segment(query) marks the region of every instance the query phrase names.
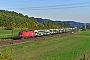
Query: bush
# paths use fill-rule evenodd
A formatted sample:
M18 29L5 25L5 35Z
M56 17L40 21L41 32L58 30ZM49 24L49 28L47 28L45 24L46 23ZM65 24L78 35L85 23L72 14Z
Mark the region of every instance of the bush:
M6 50L2 52L0 52L0 60L17 60L15 58L10 55L10 52L13 50Z
M86 31L85 27L84 29L83 27L82 31Z
M12 30L14 28L11 26L9 26L5 29L8 30Z

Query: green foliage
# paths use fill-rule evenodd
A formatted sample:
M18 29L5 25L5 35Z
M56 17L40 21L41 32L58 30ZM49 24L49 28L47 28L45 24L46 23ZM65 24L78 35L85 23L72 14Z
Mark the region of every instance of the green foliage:
M6 50L1 52L0 53L0 60L17 60L15 58L10 55L10 54L12 50L7 50L7 47Z
M16 28L23 28L36 29L42 29L55 28L67 27L71 26L69 24L65 22L61 22L60 24L56 24L52 21L50 20L46 22L37 22L34 17L28 17L28 15L23 15L22 13L18 13L13 11L4 10L0 10L0 25L1 27L5 27L12 26Z
M28 27L32 28L32 26L34 30L34 25L37 24L37 20L36 22L33 16L33 19L32 17L28 17L27 15L24 16L23 14L14 12L14 11L0 10L0 26L5 27L12 26L13 24L13 27L18 28L30 28Z
M82 27L82 31L86 31L86 28L84 27Z
M86 31L85 27L84 29L83 27L82 31Z
M90 45L90 33L89 33L90 31L79 31L79 32L69 35L63 36L59 35L48 38L46 38L39 40L28 42L22 44L14 45L8 47L9 49L12 48L13 50L11 54L13 56L17 59L15 60L30 60L28 59L37 60L77 60L81 58L83 58L84 53L87 57L88 56L90 55L89 51L90 53L90 47L89 49ZM4 47L0 47L0 50L4 50L5 49Z
M86 27L86 28L90 30L90 25L89 23Z
M0 30L0 40L9 39L12 37L12 30ZM15 30L14 28L13 33L14 37L16 37L17 36L19 31L21 31L21 29L17 29Z
M14 28L11 26L9 26L5 29L8 30L12 30Z
M69 23L67 22L61 22L60 24L61 28L67 28L71 27Z

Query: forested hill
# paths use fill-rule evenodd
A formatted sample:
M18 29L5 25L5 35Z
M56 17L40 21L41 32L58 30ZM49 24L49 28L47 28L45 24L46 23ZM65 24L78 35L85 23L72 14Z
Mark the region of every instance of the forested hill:
M24 27L25 28L30 26L34 27L33 26L37 24L37 21L33 18L35 17L30 17L30 18L26 15L24 16L23 14L14 12L14 11L0 10L0 26L9 27L7 26L12 26L12 25L17 28L18 27L19 28L23 28Z
M56 28L60 25L55 24L53 21L41 22L37 22L34 17L28 17L28 15L23 15L22 13L18 13L13 11L4 10L0 10L0 27L9 27L20 28L24 28L37 29L50 28Z

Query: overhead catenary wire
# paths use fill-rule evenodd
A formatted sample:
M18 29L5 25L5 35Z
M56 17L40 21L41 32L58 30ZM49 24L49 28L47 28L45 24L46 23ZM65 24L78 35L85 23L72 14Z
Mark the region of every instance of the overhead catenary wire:
M76 3L66 4L56 5L44 6L32 7L29 8L45 8L58 7L68 6L81 5L85 5L90 4L90 2L82 2L80 3Z
M19 3L26 2L30 2L32 1L24 0L26 1L18 0L13 0L9 1L9 2L21 2ZM0 3L7 3L8 1L9 0L4 0L0 1Z
M36 10L44 10L57 9L61 9L74 8L86 7L90 7L90 2L83 2L79 3L75 3L69 4L55 5L47 6L43 6L31 7L26 7L14 8L8 8L11 9L23 9Z
M40 1L44 1L42 0L23 0L25 1L21 0L13 0L9 1L10 2L14 2L23 3L30 2L34 2L37 1L35 2ZM0 0L0 3L7 3L8 1L9 0Z
M87 5L83 6L79 6L67 7L62 7L54 8L50 8L38 9L30 9L33 10L48 10L55 9L53 10L58 9L64 9L75 8L87 7L90 7L90 5Z
M11 9L18 9L23 10L21 9L26 10L24 9L29 10L50 10L55 9L53 10L58 9L63 9L76 8L81 8L86 7L90 7L90 5L81 5L79 6L69 6L63 7L59 7L47 8L8 8Z

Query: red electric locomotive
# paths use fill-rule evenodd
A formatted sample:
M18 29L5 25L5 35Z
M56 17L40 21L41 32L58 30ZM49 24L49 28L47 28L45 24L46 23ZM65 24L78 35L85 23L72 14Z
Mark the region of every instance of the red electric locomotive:
M35 30L30 30L26 31L22 31L18 33L18 38L24 38L31 37L35 37L36 35L34 31Z

